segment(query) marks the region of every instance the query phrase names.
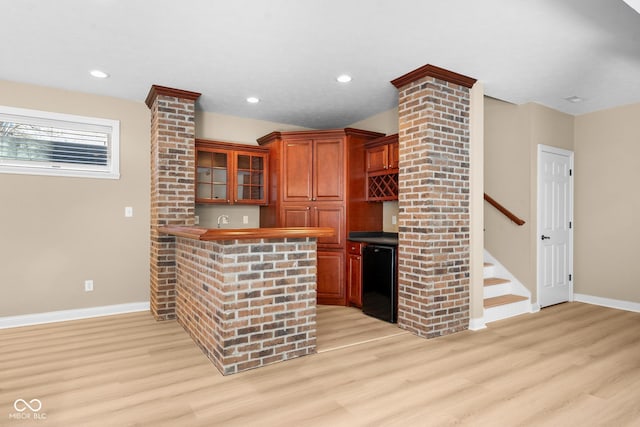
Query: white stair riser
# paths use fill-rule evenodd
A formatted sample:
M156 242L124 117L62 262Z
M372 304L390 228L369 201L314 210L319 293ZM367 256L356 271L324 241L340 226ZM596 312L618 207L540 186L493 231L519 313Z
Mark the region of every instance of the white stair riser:
M503 278L511 281L510 282L498 285L484 286L483 293L485 299L495 297L512 294L524 296L529 299L513 303L484 309L484 314L483 321L487 323L527 313L533 313L533 308L530 293L501 263L485 250L484 253L484 261L493 265L483 267L483 274L484 278Z
M493 265L484 268L484 277L494 277L503 278L512 281L512 292L510 293L531 297L529 290L514 276L496 259L485 249L483 259L485 263L489 263Z
M491 277L495 277L496 275L496 267L492 265L493 266L485 266L483 269L483 277L486 278Z
M510 282L502 284L488 286L484 286L484 291L483 295L485 299L488 298L494 297L511 294L512 292L512 287Z
M517 302L494 307L486 308L484 311L484 317L485 323L491 322L504 319L526 313L531 313L531 304L529 300L525 300Z

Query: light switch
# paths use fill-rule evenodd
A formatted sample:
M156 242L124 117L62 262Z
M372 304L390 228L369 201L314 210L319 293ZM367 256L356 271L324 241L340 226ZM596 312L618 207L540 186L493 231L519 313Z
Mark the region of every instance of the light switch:
M248 215L247 217L246 215L242 217L242 220L243 224L248 224L249 220L248 222Z
M397 217L396 215L392 215L391 218L391 223L394 225L398 224L397 223Z
M125 217L133 217L133 207L125 207Z

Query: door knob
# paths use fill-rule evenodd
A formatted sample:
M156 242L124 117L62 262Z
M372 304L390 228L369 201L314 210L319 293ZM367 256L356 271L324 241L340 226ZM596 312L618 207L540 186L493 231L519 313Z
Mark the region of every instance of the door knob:
M542 235L541 238L541 240L551 239L551 237L549 236Z

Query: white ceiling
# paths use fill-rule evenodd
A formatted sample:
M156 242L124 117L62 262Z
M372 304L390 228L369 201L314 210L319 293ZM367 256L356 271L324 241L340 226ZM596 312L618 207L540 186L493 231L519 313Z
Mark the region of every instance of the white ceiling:
M389 81L428 63L482 80L487 95L515 103L536 102L574 115L640 101L640 15L622 0L180 0L0 0L2 53L0 79L23 82L143 101L152 83L202 93L197 107L202 110L317 128L342 127L397 105L397 92ZM89 76L87 71L97 68L110 73L110 79L99 80ZM334 81L340 73L350 73L354 81L345 85ZM574 95L585 99L582 103L571 103L563 99ZM246 104L246 96L259 96L260 104Z

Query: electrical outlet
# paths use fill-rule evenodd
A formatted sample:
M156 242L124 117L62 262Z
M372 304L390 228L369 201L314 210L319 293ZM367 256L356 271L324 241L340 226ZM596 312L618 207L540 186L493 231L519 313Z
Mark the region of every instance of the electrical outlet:
M397 223L397 217L396 215L392 215L391 218L391 223L394 225L398 224Z
M194 220L194 224L197 225L199 224L199 216L197 215L195 215Z
M125 217L133 217L133 207L125 207Z
M84 288L85 292L92 292L94 289L94 284L93 280L85 280L84 284Z
M248 224L249 220L248 219L248 215L247 217L246 215L242 217L242 223L244 224Z

